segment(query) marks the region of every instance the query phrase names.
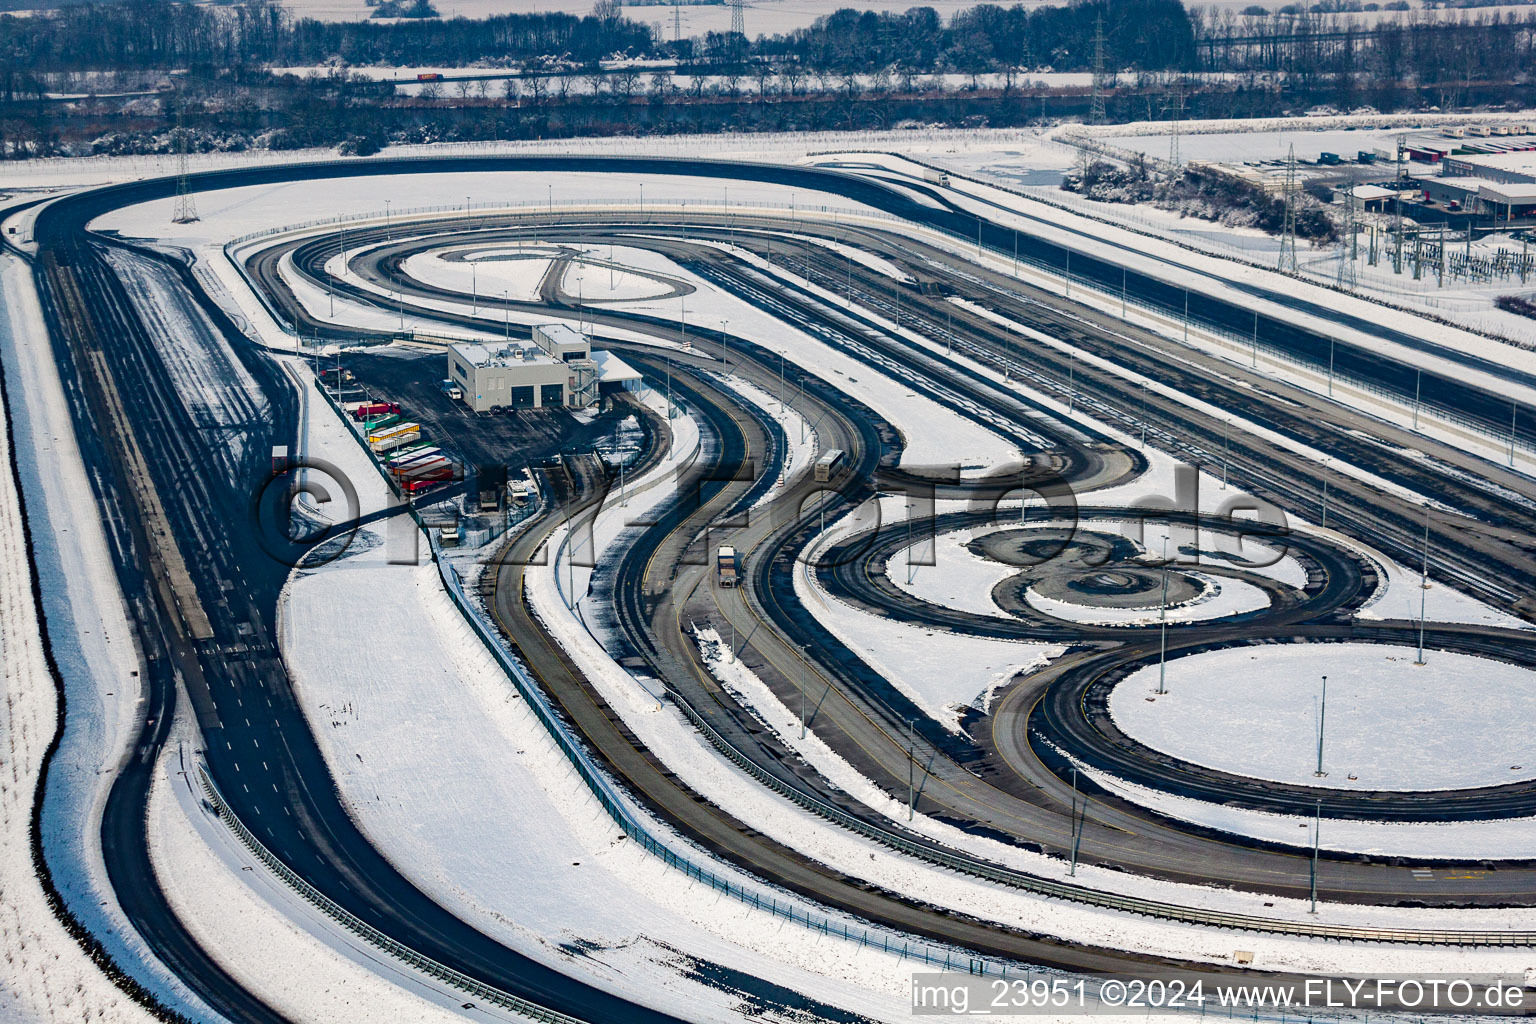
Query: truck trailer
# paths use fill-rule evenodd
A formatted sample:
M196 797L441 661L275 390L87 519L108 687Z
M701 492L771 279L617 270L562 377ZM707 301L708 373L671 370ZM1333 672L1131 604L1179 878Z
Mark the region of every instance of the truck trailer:
M383 451L420 439L420 424L412 422L395 424L367 434L367 439L371 447L376 451Z
M365 433L371 434L379 431L385 427L391 426L401 421L401 416L396 413L388 413L364 419L362 423L362 428Z
M923 172L923 179L928 182L946 188L950 186L950 178L947 173L936 169L929 168L925 168Z
M398 414L402 411L399 403L385 402L363 402L354 404L350 410L354 420L366 420L373 417L391 414Z
M732 546L722 546L718 548L716 560L717 582L720 587L729 588L735 588L738 584L738 563L736 554Z
M401 446L386 457L386 464L392 468L416 458L438 453L440 449L439 447L423 443Z

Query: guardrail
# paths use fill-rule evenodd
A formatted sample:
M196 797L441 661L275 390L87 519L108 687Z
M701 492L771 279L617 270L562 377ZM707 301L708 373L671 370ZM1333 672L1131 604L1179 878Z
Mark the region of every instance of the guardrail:
M582 1019L563 1014L486 984L403 945L342 907L289 868L260 841L226 802L205 767L198 765L199 780L211 806L247 849L282 881L322 913L361 939L427 975L486 1002L546 1024L587 1024Z
M972 974L985 975L995 973L1007 977L1008 965L894 936L883 930L857 926L796 907L794 902L761 895L702 866L658 840L618 794L611 780L594 762L582 742L548 703L541 687L476 610L453 567L442 558L435 538L429 537L442 580L456 607L493 657L497 660L595 798L624 834L671 867L741 903L830 937L836 937L948 970L963 969ZM696 714L688 708L690 720L696 720Z
M447 593L461 615L513 683L600 805L625 835L672 868L744 904L820 933L950 970L961 969L973 974L1008 974L1008 964L960 954L949 948L937 948L881 930L855 926L796 907L794 902L761 895L693 862L656 838L620 796L609 777L595 764L582 742L549 703L541 687L503 643L500 636L475 607L455 569L442 555L441 547L413 505L405 509L425 535ZM384 478L388 479L365 440L353 430L348 430ZM341 407L318 379L315 386L340 415ZM282 877L298 877L283 867ZM231 813L228 818L233 826L239 822Z

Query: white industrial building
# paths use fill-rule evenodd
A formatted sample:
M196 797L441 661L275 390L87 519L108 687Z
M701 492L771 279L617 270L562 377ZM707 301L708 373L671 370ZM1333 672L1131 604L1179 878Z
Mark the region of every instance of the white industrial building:
M560 407L578 409L593 406L602 394L636 385L641 375L611 352L591 350L589 337L565 324L534 325L531 342L483 343L459 343L450 346L447 353L448 376L462 388L464 402L477 413L504 409Z

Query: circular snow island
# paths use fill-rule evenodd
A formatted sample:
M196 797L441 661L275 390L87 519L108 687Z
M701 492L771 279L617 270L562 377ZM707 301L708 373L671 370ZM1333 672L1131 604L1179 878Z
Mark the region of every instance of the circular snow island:
M1520 666L1470 655L1429 650L1420 667L1416 648L1357 643L1318 643L1232 647L1168 660L1165 694L1157 694L1159 669L1155 662L1139 669L1114 686L1108 706L1116 727L1131 739L1174 758L1230 774L1283 783L1352 790L1405 791L1456 790L1536 779L1536 672ZM1322 776L1317 776L1319 719L1322 723ZM1324 675L1327 679L1326 711L1322 700Z

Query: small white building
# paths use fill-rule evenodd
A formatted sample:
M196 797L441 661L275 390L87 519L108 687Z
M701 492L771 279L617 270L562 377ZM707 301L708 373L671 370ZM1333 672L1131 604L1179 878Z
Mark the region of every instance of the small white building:
M534 325L531 342L481 343L456 343L447 348L447 376L462 389L464 403L477 413L509 409L558 407L581 409L595 405L600 395L614 389L632 387L641 375L608 351L591 351L589 337L564 324Z

